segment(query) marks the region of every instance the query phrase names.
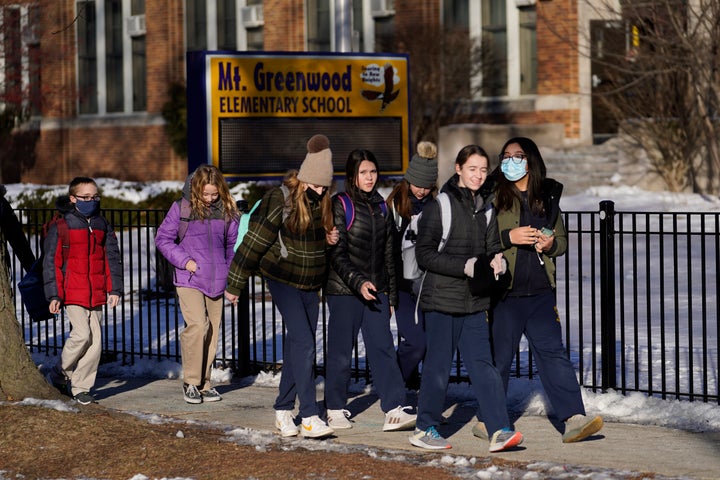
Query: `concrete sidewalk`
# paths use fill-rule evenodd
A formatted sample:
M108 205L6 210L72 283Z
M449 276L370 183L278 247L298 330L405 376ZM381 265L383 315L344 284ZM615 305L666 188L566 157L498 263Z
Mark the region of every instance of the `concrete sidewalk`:
M354 424L353 429L340 431L330 441L342 444L364 445L385 449L404 450L436 456L449 454L456 456L485 458L492 455L512 461L529 462L542 462L581 467L606 468L611 470L653 473L664 476L697 479L720 479L720 432L694 433L660 427L606 422L600 433L580 443L562 444L560 434L546 417L534 416L521 416L514 424L525 436L524 444L512 451L489 454L488 443L472 436L471 429L474 424L475 405L451 404L445 414L449 421L438 429L449 440L454 448L440 452L428 452L412 446L408 441L409 432L382 432L383 416L376 395L363 395L352 397L349 406ZM182 420L190 420L274 432L274 413L272 407L277 391L275 387L244 385L238 381L216 387L223 396L223 401L196 405L187 404L182 397L180 380L126 379L98 378L94 392L101 405L122 411L158 414Z

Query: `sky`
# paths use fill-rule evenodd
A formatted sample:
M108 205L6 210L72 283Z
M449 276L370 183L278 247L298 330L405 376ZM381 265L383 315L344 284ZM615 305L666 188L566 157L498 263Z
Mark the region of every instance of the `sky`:
M622 395L616 392L598 393L583 389L583 397L588 414L602 414L607 421L646 425L655 425L697 432L710 431L720 431L720 407L716 404L662 399L635 392ZM613 199L616 211L689 212L720 212L720 198L701 195L643 191L634 187L617 186L613 187L594 187L579 195L561 197L561 209L568 211L597 211L601 200ZM181 364L171 361L150 361L141 359L131 366L123 366L120 362L101 365L99 374L105 376L159 378L178 378L181 373ZM511 410L522 410L525 415L546 415L545 405L539 380L511 379L508 394L508 405ZM136 183L105 179L97 179L103 195L119 197L136 202L167 189L180 189L183 182ZM51 196L66 193L66 185L50 186L19 184L8 184L6 197L14 206L14 199L22 192L35 188L51 188ZM469 384L451 384L447 393L455 399L473 399ZM276 387L279 383L279 376L268 373L262 373L250 380L255 384ZM69 410L75 408L66 402L26 399L21 403L38 404L61 410ZM231 370L213 370L214 382L225 382L230 380ZM259 432L253 437L259 445L267 444L269 432ZM231 190L236 198L241 198L246 186L240 185ZM35 358L37 363L47 360L44 353ZM147 480L145 476L139 474L131 480ZM494 472L487 472L488 476L483 477L482 472L476 478L490 478ZM599 470L596 478L608 478ZM353 388L363 389L363 384L353 384ZM0 480L5 478L0 470Z

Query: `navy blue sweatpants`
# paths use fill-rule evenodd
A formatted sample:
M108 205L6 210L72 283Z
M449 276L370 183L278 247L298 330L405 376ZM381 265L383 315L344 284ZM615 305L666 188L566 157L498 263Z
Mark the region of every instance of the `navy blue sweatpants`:
M513 358L523 334L528 340L539 374L544 389L556 416L563 421L576 414L585 414L581 393L573 365L567 357L563 346L561 327L557 312L554 292L521 297L507 297L499 302L493 311L492 331L495 363L502 376L505 389L507 388Z
M425 318L427 345L418 400L417 428L423 430L441 423L450 371L456 350L459 349L479 405L478 419L482 411L482 418L490 435L502 428L510 427L502 381L499 373L493 364L490 346L490 333L485 312L463 315L451 315L433 311L426 311Z
M352 295L330 295L326 297L330 313L328 321L325 396L326 408L334 410L346 409L347 389L350 380L353 343L361 331L374 386L380 398L382 411L387 412L399 406L406 406L406 391L397 361L393 335L390 329L390 312L387 294L377 293L378 303L367 303Z
M301 290L280 282L268 279L267 283L273 299L283 319L287 332L283 349L283 365L278 395L273 408L277 410L291 410L295 407L296 396L299 401L299 417L306 418L318 414L314 369L316 353L316 334L319 312L319 291L311 291Z
M395 316L398 332L398 347L397 351L398 361L404 381L407 382L417 369L419 364L424 359L426 348L426 342L424 324L424 313L419 309L417 309L417 324L416 321L416 297L409 292L400 290L398 293L399 300L397 308L395 310Z

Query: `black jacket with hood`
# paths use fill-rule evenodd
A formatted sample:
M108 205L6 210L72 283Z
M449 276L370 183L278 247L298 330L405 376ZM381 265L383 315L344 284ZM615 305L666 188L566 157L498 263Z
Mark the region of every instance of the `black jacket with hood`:
M464 315L486 310L490 307L490 298L477 296L471 293L469 279L463 271L468 259L482 255L490 258L501 250L497 226L493 216L492 204L479 192L475 195L469 189L460 187L458 183L459 178L456 173L446 183L440 191L449 195L452 215L450 231L447 242L442 252L437 252L442 236L442 222L439 202L430 202L424 209L420 222L416 248L416 257L421 268L427 271L420 295L420 308L424 311L436 311L448 314Z

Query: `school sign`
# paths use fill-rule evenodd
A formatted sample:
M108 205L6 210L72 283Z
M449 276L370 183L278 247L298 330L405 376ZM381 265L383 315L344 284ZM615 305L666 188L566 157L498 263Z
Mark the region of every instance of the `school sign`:
M408 59L406 55L382 54L333 54L199 51L187 53L188 149L189 171L204 163L216 165L230 179L258 179L282 176L289 168L299 168L306 152L306 142L313 134L322 133L330 138L336 176L342 177L349 152L357 147L371 150L379 160L382 175L399 175L404 171L409 160L409 96Z

